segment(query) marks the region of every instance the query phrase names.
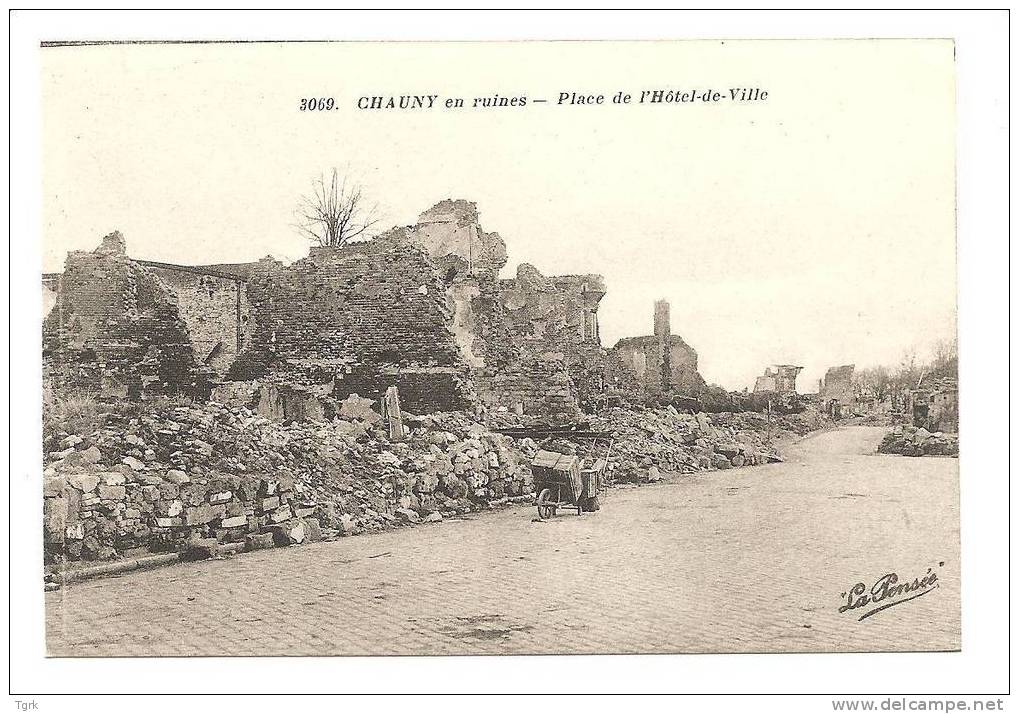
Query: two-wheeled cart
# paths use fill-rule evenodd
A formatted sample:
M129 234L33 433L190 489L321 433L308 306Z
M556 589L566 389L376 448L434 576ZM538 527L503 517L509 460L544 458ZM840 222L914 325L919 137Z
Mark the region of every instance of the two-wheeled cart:
M531 468L534 481L534 488L538 495L536 502L539 518L544 520L554 517L561 508L576 508L577 516L586 511L597 511L600 507L597 496L601 486L602 475L606 468L611 447L610 439L605 457L597 459L591 467L581 469L581 460L577 456L542 450L537 453L532 461Z

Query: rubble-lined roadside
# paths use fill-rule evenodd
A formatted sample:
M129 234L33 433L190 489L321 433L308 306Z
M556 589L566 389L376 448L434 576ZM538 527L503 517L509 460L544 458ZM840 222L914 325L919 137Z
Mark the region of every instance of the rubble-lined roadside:
M582 455L589 463L608 454L607 481L612 482L646 483L663 479L663 473L682 473L756 465L782 460L772 443L788 433L793 421L769 422L764 414L685 414L670 406L651 409L635 410L619 407L609 409L589 418L593 430L614 433L612 448L608 453L606 441L554 439L542 444L542 448ZM515 417L495 416L490 422L513 422Z
M949 456L958 457L959 451L958 436L941 432L930 432L925 428L906 425L894 427L884 438L878 448L878 453L897 454L911 456Z
M572 450L591 460L604 455L606 446L556 440L512 439L491 429L520 422L511 413L488 413L486 426L467 413L403 414L406 437L393 443L373 402L354 395L341 403L339 416L331 422L276 422L245 407L228 407L215 402L120 406L100 415L92 427L73 434L52 424L45 443L45 530L48 562L107 560L153 552L180 552L189 558L213 555L216 543L241 543L250 550L433 521L533 496L530 460L540 448ZM605 480L643 482L659 480L664 473L740 467L780 460L771 439L805 427L790 416L772 419L756 414L689 415L669 407L642 411L614 408L591 418L592 425L615 434Z

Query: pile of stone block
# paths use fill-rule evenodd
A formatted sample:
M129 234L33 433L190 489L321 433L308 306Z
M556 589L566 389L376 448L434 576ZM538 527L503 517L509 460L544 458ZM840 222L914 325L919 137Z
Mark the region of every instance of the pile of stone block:
M767 440L767 433L757 430L736 428L715 423L713 418L703 413L691 414L681 413L672 406L636 411L621 408L610 409L593 422L594 427L614 429L618 437L613 449L611 478L616 481L653 481L660 478L661 472L680 473L758 465L781 460Z
M525 455L541 449L582 456L586 468L609 453L606 478L611 482L647 483L661 480L665 473L690 473L698 471L736 468L780 461L781 457L771 444L772 436L767 429L756 423L740 424L741 418L728 415L685 414L670 406L649 409L610 408L590 417L587 425L589 433L609 433L613 435L611 452L607 451L608 440L551 438L536 442L531 439L522 440L519 447ZM516 426L523 420L519 416L497 412L490 415L488 422L497 427Z
M897 454L909 456L958 456L959 451L958 436L939 432L931 432L924 428L907 425L901 425L895 427L886 434L878 448L878 453Z
M249 549L383 529L407 523L439 520L531 492L530 469L509 438L491 432L464 413L440 413L419 417L404 412L397 441L381 416L376 402L353 395L342 402L333 421L280 423L244 407L228 407L215 402L178 405L169 409L137 405L134 413L123 414L111 408L101 428L87 434L51 433L45 445L45 527L48 559L98 560L155 551L190 552L199 541L244 542Z

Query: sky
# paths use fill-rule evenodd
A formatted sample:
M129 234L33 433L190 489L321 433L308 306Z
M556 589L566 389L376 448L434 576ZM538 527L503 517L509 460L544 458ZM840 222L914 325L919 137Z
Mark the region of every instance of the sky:
M294 229L294 210L315 177L335 166L349 173L380 205L383 227L414 224L419 213L446 197L476 201L483 229L500 233L508 247L507 277L526 261L546 274L601 273L609 289L598 312L603 344L651 332L654 300L670 300L672 329L697 350L702 376L729 389L749 388L767 364L802 364L799 391L813 391L828 366L896 364L906 349L924 351L935 340L954 337L956 311L954 48L949 40L805 41L776 41L233 44L137 45L43 48L43 272L59 271L68 250L90 250L113 229L124 233L132 257L187 264L254 261L268 254L291 261L306 255L309 243ZM641 91L716 91L760 87L769 97L759 102L638 103ZM432 110L360 110L359 97L438 94ZM472 109L473 97L528 97L526 106ZM333 111L301 112L301 98L332 97ZM603 104L558 104L559 94L604 95ZM446 98L465 98L464 109L444 109ZM633 96L629 105L611 102L619 91Z

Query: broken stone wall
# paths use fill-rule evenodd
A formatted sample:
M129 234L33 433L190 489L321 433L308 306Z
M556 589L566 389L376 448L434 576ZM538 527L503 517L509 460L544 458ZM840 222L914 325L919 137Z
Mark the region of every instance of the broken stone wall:
M205 269L146 262L146 269L156 275L175 294L180 315L188 328L196 358L221 376L225 375L250 335L250 325L246 281L241 278Z
M505 408L519 414L551 416L567 419L576 417L579 409L579 401L569 371L561 360L522 359L505 371L482 369L476 377L476 383L481 400L491 408Z
M68 254L63 274L59 277L55 303L43 324L43 356L44 376L52 386L89 389L107 397L139 397L148 394L186 394L198 397L208 396L210 371L196 359L187 326L181 315L174 295L157 276L127 257L123 237L114 232L93 252L76 251Z
M642 397L657 397L674 394L696 397L702 393L706 385L698 371L697 352L680 337L671 333L670 306L666 300L657 300L654 306L654 335L620 339L611 351L606 366L606 376L613 388Z
M855 388L853 382L853 374L856 366L851 364L828 368L821 385L820 396L824 402L836 401L844 407L852 407L855 403Z
M672 392L689 396L699 396L705 387L705 382L698 370L698 357L695 350L677 335L671 335L664 341L658 336L622 338L614 347L607 362L607 378L613 388L645 396L659 396Z
M757 377L755 383L754 392L796 393L796 378L803 368L798 366L790 365L773 365L765 368L764 374Z
M334 248L313 248L309 257L286 267L270 259L260 262L250 273L247 292L254 324L251 341L232 366L228 378L239 380L258 379L325 389L332 398L342 398L354 392L377 400L391 384L398 387L405 410L420 413L468 408L474 403L468 368L451 329L453 313L444 284L426 253L408 239L406 229L395 229L372 240Z
M420 215L416 225L408 229L412 239L424 248L433 261L455 256L462 265L461 274L495 276L507 261L506 244L497 233L486 233L480 226L477 208L474 202L447 199L440 202Z
M603 360L597 314L600 301L606 292L603 277L593 274L546 277L532 265L524 263L518 267L516 278L499 281L502 328L517 350L491 377L480 381L483 398L490 403L505 406L533 414L575 415L581 406L602 390L603 378Z
M505 408L530 414L575 416L586 393L601 389L601 352L596 309L605 292L603 279L599 275L544 276L531 264L520 265L515 278L499 280L497 272L507 264L506 244L497 234L483 231L475 203L461 200L444 200L421 214L418 224L407 229L408 236L430 254L446 284L453 309L452 329L463 356L472 368L481 401L492 408Z

